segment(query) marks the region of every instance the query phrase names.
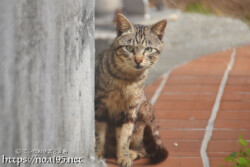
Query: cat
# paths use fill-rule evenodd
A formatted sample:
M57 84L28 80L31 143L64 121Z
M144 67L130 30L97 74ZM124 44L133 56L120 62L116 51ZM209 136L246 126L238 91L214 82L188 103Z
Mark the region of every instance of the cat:
M162 40L167 22L167 20L160 21L153 25L146 26L137 24L132 24L123 14L117 14L117 36L111 46L101 55L96 58L95 75L95 132L96 142L95 153L99 158L110 157L116 157L119 165L123 167L130 167L135 159L149 157L154 164L162 161L167 158L168 154L160 139L156 116L152 106L146 97L144 91L144 85L147 78L149 68L156 63L160 55L163 45Z

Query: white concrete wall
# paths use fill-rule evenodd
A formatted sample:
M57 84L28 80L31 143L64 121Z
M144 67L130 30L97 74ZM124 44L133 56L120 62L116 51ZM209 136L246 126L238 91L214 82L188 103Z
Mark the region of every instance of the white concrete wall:
M24 0L20 1L2 0L0 2L0 113L0 155L11 156L27 156L27 153L15 154L15 150L19 148L24 149L66 149L68 152L68 156L78 157L80 156L85 158L85 164L80 166L99 166L95 160L90 160L94 153L94 105L93 101L94 97L94 0ZM73 167L78 165L70 164L69 166Z

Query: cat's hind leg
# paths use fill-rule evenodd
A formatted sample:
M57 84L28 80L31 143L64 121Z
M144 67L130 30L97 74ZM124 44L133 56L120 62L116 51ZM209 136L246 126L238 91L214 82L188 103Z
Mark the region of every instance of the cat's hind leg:
M97 157L102 158L104 157L105 152L104 148L105 144L106 133L107 129L107 124L106 122L102 122L96 121L95 124L95 134L96 142L95 153Z
M129 153L130 151L130 156L132 160L136 160L137 159L146 157L146 154L141 153L135 150L131 150L130 148Z
M107 122L107 110L105 106L102 102L101 100L96 100L95 98L95 138L96 142L95 151L96 156L100 158L103 158L105 154L105 146L107 130L108 125Z
M131 159L134 160L138 159L139 157L138 153L136 152L138 151L133 150L129 150Z

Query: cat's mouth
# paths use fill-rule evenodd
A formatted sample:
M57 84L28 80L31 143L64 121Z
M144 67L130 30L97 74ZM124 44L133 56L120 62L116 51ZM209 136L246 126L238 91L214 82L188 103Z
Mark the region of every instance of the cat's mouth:
M144 67L139 64L138 64L134 67L139 70L143 68Z

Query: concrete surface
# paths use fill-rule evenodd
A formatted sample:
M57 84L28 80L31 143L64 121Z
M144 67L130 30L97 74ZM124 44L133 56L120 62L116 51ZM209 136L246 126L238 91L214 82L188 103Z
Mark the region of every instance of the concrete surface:
M250 29L245 23L238 19L219 17L211 15L207 15L183 13L177 10L168 9L164 11L157 12L155 9L151 9L147 18L129 15L128 17L133 23L147 24L151 24L162 19L168 19L168 23L164 39L165 45L164 49L158 63L154 67L149 75L147 82L149 84L153 82L157 78L170 69L174 67L204 55L215 52L242 45L250 44ZM116 34L115 33L115 25L111 23L110 16L104 16L102 17L96 18L96 53L100 53L103 48L111 43ZM106 41L100 45L101 41Z
M84 157L84 164L70 164L65 166L99 166L98 161L94 159L94 74L94 1L90 0L56 0L52 1L48 0L40 1L29 0L17 1L1 0L0 5L0 88L0 132L1 136L0 145L0 151L1 155L16 157L32 156L32 154L19 153L15 153L15 149L66 149L68 153L67 157ZM46 153L41 156L51 156ZM49 166L39 164L38 166ZM51 165L54 166L63 166L61 165ZM27 164L24 166L33 166Z

